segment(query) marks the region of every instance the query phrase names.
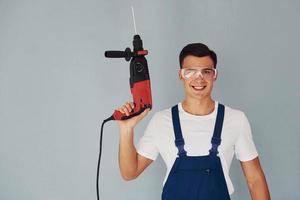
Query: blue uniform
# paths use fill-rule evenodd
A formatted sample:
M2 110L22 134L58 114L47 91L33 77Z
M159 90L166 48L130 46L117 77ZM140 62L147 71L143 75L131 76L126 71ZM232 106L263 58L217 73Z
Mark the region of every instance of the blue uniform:
M162 200L230 200L230 199L220 159L217 155L218 153L218 147L221 143L221 136L223 124L225 108L223 104L219 104L213 135L211 142L212 146L209 151L209 155L203 156L187 156L187 153L184 148L184 139L182 135L178 110L178 105L172 106L172 119L175 137L175 144L178 149L178 155L171 169L163 189L162 196Z

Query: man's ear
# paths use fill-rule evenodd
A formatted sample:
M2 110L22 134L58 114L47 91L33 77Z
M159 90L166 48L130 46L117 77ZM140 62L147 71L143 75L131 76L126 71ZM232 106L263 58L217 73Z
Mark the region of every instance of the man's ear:
M218 73L214 79L214 81L216 81L218 77Z
M218 77L218 73L217 71L216 78L215 76L214 81L216 81Z
M182 80L183 79L181 74L181 70L178 70L178 74L179 80Z

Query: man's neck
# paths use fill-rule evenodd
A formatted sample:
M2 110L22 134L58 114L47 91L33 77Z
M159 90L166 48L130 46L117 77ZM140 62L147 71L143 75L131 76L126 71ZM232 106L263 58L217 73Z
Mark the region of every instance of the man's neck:
M182 106L185 111L191 114L200 116L205 115L207 115L213 112L215 107L215 101L210 98L201 100L195 99L186 99L182 102Z

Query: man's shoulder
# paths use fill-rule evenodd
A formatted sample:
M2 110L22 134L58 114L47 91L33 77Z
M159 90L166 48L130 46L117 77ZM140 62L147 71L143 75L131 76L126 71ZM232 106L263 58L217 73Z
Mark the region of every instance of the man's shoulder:
M153 118L161 119L163 118L167 118L171 117L171 108L164 108L160 110L159 110L154 113Z
M234 108L230 106L222 104L225 106L225 115L229 116L230 117L238 118L240 119L245 117L245 115L244 111L238 108Z
M171 110L174 105L168 107L162 108L159 110L155 112L154 113L152 118L157 121L163 121L172 119L172 115ZM176 103L175 105L177 105Z

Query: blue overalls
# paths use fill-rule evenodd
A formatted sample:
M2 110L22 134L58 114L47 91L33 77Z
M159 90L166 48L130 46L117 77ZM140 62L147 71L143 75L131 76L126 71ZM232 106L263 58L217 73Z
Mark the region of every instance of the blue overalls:
M182 134L179 117L178 109L178 105L172 106L172 118L175 137L175 144L178 149L178 155L172 167L165 184L164 185L162 195L162 200L230 200L230 199L220 159L217 155L218 153L218 147L221 143L221 137L224 115L224 105L218 103L218 109L213 136L211 142L212 146L209 151L209 155L203 156L187 156L187 153L184 148L185 143Z

